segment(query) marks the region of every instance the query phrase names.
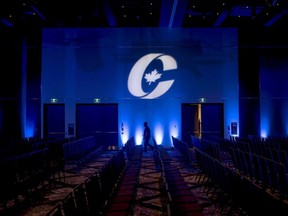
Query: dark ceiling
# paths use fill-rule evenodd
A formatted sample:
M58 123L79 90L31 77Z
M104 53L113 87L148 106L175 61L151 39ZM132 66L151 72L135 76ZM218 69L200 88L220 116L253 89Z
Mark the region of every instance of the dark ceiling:
M261 27L272 26L281 27L288 27L288 0L0 0L0 28L15 27L97 27L163 27L176 28L180 27L184 28L189 27Z

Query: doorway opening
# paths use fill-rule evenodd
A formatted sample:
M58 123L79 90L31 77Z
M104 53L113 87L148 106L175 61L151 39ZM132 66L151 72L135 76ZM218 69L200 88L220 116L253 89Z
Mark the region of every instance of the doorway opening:
M195 136L199 138L209 137L213 137L224 138L224 107L223 103L183 103L181 107L182 137L181 139L187 143L191 145L191 136Z

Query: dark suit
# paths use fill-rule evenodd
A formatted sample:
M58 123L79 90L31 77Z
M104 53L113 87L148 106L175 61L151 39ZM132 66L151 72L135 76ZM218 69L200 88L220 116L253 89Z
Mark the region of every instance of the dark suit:
M153 151L154 147L153 146L149 144L149 142L151 135L151 131L147 123L146 125L144 122L144 131L143 135L144 145L144 151L147 151L147 146L149 146Z

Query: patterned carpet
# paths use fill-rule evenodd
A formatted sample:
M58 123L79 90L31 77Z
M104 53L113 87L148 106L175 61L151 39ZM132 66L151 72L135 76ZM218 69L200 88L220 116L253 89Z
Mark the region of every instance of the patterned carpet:
M167 152L170 156L172 161L176 167L177 166L186 182L191 188L191 190L195 195L197 197L198 203L202 206L204 215L207 216L229 215L230 216L247 216L248 214L242 209L238 206L228 197L214 184L209 180L205 174L204 174L198 169L197 164L191 164L190 161L186 161L180 154L177 150L171 150Z
M137 190L136 203L134 209L134 215L137 216L145 216L145 215L149 216L153 215L155 216L159 216L163 215L162 210L162 204L160 186L161 173L157 171L155 165L153 157L152 152L144 152L142 159L142 164L140 172L140 181Z
M212 184L207 184L208 179L201 172L197 167L197 164L193 165L183 159L183 158L177 150L168 149L167 152L171 159L171 163L179 169L188 186L191 186L191 190L197 198L198 202L202 207L204 216L221 216L225 215L234 216L245 216L249 215L234 203ZM144 152L142 162L140 184L138 188L136 205L134 211L134 216L162 216L167 214L163 211L159 192L161 187L159 183L162 174L156 170L152 151L149 152Z
M115 152L111 151L104 154L99 158L97 160L90 163L75 172L63 172L56 182L56 178L54 186L50 183L45 186L42 185L41 193L37 193L22 201L20 196L19 198L20 206L18 202L17 209L14 201L9 202L5 211L0 205L0 215L27 216L44 216L50 210L61 200L71 192L76 185L82 183L106 162L110 159ZM171 159L171 163L178 168L186 182L190 186L193 193L197 196L198 202L202 207L204 216L216 215L248 215L238 207L215 186L209 182L197 167L197 163L195 166L184 160L183 158L177 150L167 149L167 153ZM158 170L155 164L153 156L153 151L143 152L139 179L139 183L137 187L137 192L133 214L135 216L164 216L169 215L162 201L161 186L162 172Z

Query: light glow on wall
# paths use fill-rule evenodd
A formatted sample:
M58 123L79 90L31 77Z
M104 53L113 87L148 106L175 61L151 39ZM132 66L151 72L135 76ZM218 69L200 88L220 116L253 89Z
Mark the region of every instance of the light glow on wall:
M269 121L267 117L265 116L266 117L262 117L261 122L261 137L266 138L268 136L269 132L269 127L270 129L269 125Z
M143 129L144 131L143 127L138 126L136 129L135 137L135 141L136 145L141 145L143 142Z
M263 138L267 138L267 131L265 130L261 130L261 137Z
M27 138L31 137L35 137L36 134L34 133L38 132L36 128L35 130L35 123L32 121L27 121L27 124L25 130L25 135L23 135Z
M163 141L164 133L163 125L162 125L159 123L158 122L155 126L154 132L154 136L155 140L158 145L161 145Z
M288 69L287 53L277 52L276 50L272 56L270 52L265 52L261 55L259 59L259 63L260 91L260 124L261 136L281 136L286 135L288 130L287 125L287 110L288 106L287 95L288 90L287 79L287 67Z
M179 138L179 130L177 126L178 122L174 121L173 120L170 124L169 128L170 134L170 138L172 136L176 138Z
M121 136L121 143L123 147L124 145L128 140L130 138L129 129L129 125L125 122L126 123L122 122L120 126L120 131L119 129Z

